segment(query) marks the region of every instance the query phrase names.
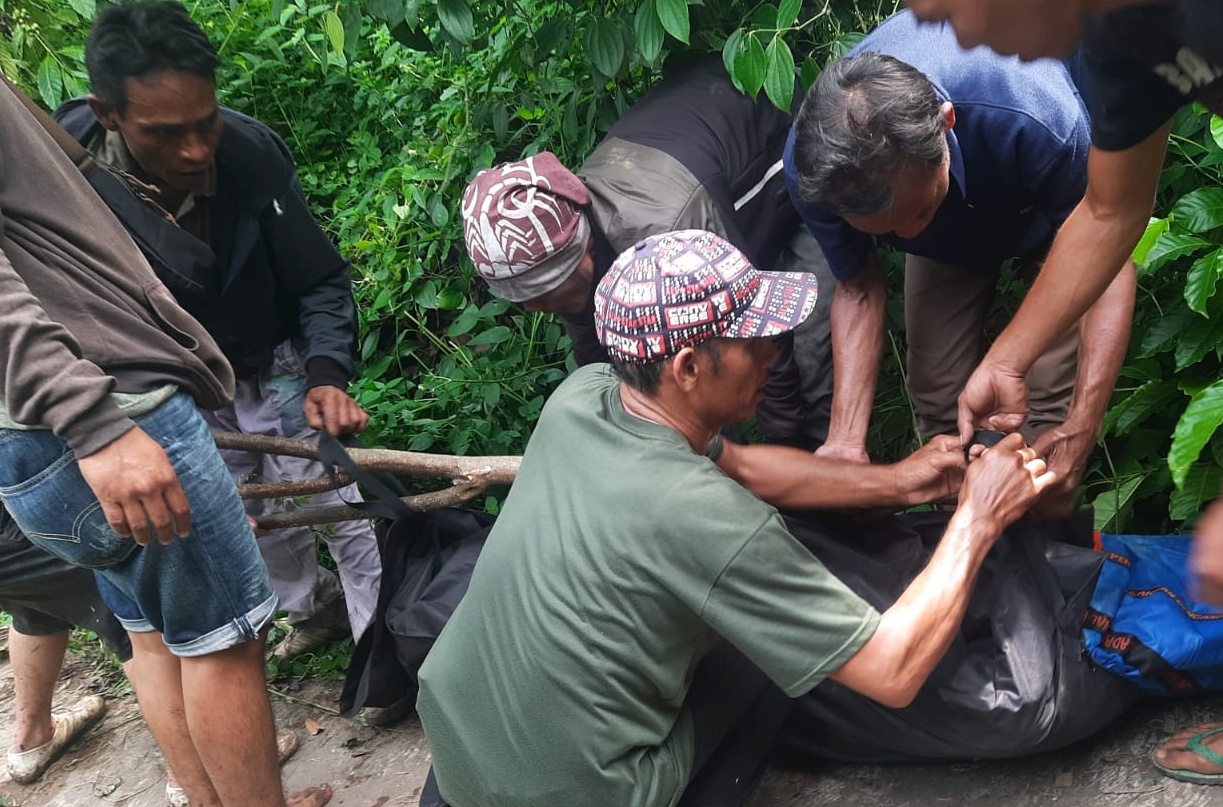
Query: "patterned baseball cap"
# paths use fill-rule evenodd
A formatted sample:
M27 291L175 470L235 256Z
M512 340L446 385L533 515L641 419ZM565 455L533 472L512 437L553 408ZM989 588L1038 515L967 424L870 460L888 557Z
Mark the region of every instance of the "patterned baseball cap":
M548 293L562 284L580 264L590 240L590 227L583 210L591 201L585 185L550 152L542 152L531 157L480 171L467 187L461 205L466 249L477 271L498 295L512 302L524 302Z
M683 230L652 236L621 253L596 288L594 300L595 333L612 359L625 363L647 364L674 355L682 349L717 337L736 338L766 337L790 331L808 318L818 298L816 276L801 272L763 272L756 270L738 249L714 233L698 230Z

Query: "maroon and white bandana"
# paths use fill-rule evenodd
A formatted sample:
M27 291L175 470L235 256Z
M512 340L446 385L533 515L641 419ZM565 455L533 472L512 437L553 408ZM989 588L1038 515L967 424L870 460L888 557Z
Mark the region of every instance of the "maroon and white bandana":
M739 250L716 234L698 230L683 230L652 236L621 254L597 286L594 299L595 331L614 362L649 364L716 337L743 338L772 336L791 330L807 319L814 307L818 291L815 275L801 272L763 272L756 270Z
M589 193L579 178L562 165L553 153L542 152L531 157L479 172L465 191L461 207L464 235L468 253L477 271L498 295L513 302L522 302L550 292L562 283L576 268L585 254L591 231L582 210L590 203Z

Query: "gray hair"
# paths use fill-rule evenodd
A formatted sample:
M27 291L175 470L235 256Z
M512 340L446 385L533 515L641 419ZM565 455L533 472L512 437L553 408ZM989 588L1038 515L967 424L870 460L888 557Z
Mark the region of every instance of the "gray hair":
M907 167L940 167L946 157L947 147L940 99L931 81L917 69L887 54L869 52L842 59L826 68L808 93L795 120L794 162L798 172L799 193L803 200L830 210L839 216L870 216L885 210L892 204L894 178Z

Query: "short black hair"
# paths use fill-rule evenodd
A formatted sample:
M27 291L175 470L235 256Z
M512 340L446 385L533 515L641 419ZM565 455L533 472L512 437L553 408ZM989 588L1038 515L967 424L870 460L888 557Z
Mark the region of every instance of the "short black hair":
M662 368L672 359L668 357L644 364L623 362L612 359L610 363L614 373L622 381L638 392L645 395L653 395L657 392L661 379ZM721 345L724 339L715 337L695 346L694 350L709 355L714 374L719 372L721 367Z
M840 60L826 68L805 98L795 121L794 157L801 199L827 209L841 217L875 215L891 206L895 176L908 167L938 168L946 157L947 143L940 98L932 82L916 68L889 55L869 52Z
M99 13L86 43L85 58L93 93L122 114L128 102L126 87L127 80L166 70L190 73L214 81L219 59L215 49L181 3L159 0L155 2L126 3L107 7Z

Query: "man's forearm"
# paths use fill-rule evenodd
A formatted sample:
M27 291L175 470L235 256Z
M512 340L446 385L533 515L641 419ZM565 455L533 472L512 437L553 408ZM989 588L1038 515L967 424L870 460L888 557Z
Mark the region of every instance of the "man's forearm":
M727 441L717 464L729 476L763 500L782 510L831 509L902 506L907 504L906 491L901 490L895 466L859 464L817 456L803 450L777 445L741 445Z
M838 281L831 309L834 394L829 425L829 442L864 445L870 420L881 359L886 316L886 288L884 276L876 258L872 255L859 275L851 281Z
M876 634L862 649L830 677L888 706L901 708L909 704L947 650L961 623L983 560L1003 527L992 519L974 513L963 503L951 520L934 554L922 573L917 576L892 607L883 613Z
M1058 232L1044 266L1016 315L992 346L983 363L994 365L1011 374L1022 376L1045 351L1092 307L1117 276L1145 229L1153 206L1168 130L1166 126L1137 146L1124 152L1102 152L1093 148L1088 162L1088 192Z
M1096 304L1086 313L1080 323L1079 367L1070 412L1067 419L1090 425L1093 430L1098 430L1107 408L1128 348L1136 291L1136 271L1132 262L1128 261Z

